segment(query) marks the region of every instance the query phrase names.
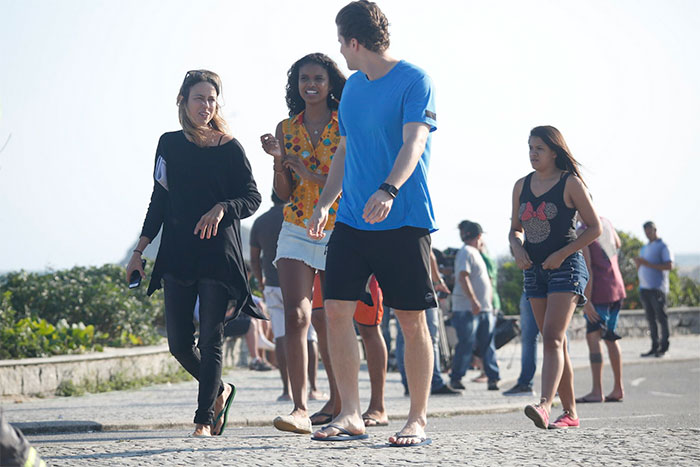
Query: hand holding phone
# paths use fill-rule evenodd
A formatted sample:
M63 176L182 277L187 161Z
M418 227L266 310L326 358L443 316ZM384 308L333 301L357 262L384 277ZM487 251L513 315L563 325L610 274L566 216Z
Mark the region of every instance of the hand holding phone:
M142 278L139 270L135 269L132 273L129 279L129 289L133 289L139 287L141 284ZM145 259L142 259L142 269L145 269L146 261Z

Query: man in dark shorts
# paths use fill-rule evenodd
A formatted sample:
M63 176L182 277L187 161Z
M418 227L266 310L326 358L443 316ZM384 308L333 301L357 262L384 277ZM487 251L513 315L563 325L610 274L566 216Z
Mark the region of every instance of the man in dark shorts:
M346 5L336 16L341 54L346 58L348 68L358 71L349 78L344 89L339 111L340 142L335 153L327 181L308 226L311 238L322 238L330 207L342 190L336 225L328 245L326 268L325 299L331 356L342 405L341 413L328 425L315 433L312 439L322 441L367 438L361 414L358 388L359 354L352 322L356 299L360 298L370 273L375 275L384 294L384 303L394 309L406 339L405 361L411 402L408 420L402 429L388 440L391 446L413 446L430 443L425 434L427 406L433 362L433 354L424 309L438 306L430 275L430 234L436 227L426 179L430 153L430 133L437 128L432 83L425 72L412 64L392 58L387 53L389 42L388 21L376 4L362 0Z

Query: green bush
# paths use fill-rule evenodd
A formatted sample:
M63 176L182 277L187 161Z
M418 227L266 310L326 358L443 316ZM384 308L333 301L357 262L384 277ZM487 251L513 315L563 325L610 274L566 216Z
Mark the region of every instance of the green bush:
M504 314L509 315L518 315L520 300L523 290L523 274L522 270L518 268L514 261L503 261L499 268L497 289L501 299L501 308Z
M60 323L63 319L68 323L85 323L94 327L94 332L100 336L106 335L104 344L114 346L146 345L156 343L161 337L156 328L164 322L162 292L147 298L145 283L138 289L129 290L125 278L124 268L117 265L105 265L100 267L75 267L68 270L54 271L44 274L21 272L10 273L0 278L0 291L3 295L2 309L5 316L5 308L12 311L14 318L12 323L6 322L7 318L2 318L6 328L25 318L30 319L22 325L30 327L30 322ZM151 270L150 263L147 272Z
M639 256L640 250L644 243L632 234L622 231L617 231L621 241L621 247L618 253L618 262L620 270L625 286L627 296L623 304L624 308L629 309L637 309L641 308L641 304L639 294L639 283L637 273L637 268L634 259Z
M41 357L59 354L74 353L80 353L90 350L102 351L102 343L106 341L107 335L95 332L94 326L81 323L69 325L65 319L60 320L55 326L45 320L27 317L16 320L16 312L11 305L11 292L4 292L0 301L0 341L2 345L0 349L0 359L9 359Z

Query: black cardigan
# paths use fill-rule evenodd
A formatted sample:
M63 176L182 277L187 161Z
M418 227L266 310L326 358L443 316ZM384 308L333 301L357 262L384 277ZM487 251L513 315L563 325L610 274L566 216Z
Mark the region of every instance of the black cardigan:
M148 296L160 288L163 274L169 273L181 280L213 279L225 286L232 298L238 298L235 316L241 311L256 317L261 317L252 301L242 250L239 220L251 216L260 205L261 198L252 175L251 167L240 144L236 139L219 146L202 148L187 140L182 130L163 134L159 141L156 153L156 162L160 155L166 160L168 190L154 180L153 191L141 234L152 240L163 226L162 238L148 289ZM217 203L222 203L225 209L224 216L218 227L218 235L209 239L202 239L193 233L200 218Z

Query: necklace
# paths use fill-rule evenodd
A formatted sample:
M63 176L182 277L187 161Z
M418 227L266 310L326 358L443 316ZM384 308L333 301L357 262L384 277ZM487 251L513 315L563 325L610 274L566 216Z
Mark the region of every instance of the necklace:
M318 136L322 130L330 120L330 114L322 120L316 122L312 122L304 118L304 124L308 131L314 135L312 136Z

